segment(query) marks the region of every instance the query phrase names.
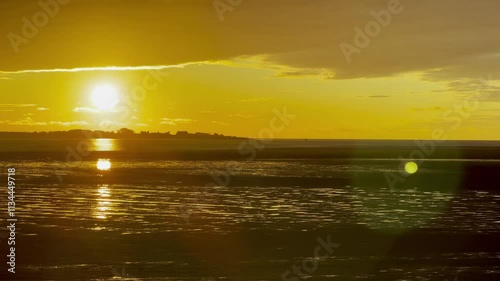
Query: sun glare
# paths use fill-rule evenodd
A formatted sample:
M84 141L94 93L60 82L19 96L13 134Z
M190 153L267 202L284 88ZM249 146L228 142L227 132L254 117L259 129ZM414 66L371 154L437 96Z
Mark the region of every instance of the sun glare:
M102 110L110 110L114 108L118 104L119 98L117 88L112 85L107 84L103 85L99 85L92 91L91 98L93 103L96 108Z

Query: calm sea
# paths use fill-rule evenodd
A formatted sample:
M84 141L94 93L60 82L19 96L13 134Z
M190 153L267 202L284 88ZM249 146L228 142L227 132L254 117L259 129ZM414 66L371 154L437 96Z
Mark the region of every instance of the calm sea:
M500 161L493 159L429 159L422 162L417 173L391 186L384 175L405 175L397 158L343 158L321 157L322 153L307 149L344 149L348 144L324 141L275 141L255 150L255 159L231 156L245 140L93 140L83 155L77 152L78 141L70 140L55 140L1 139L0 162L7 183L7 168L16 168L16 275L6 273L7 232L0 233L2 263L0 280L307 280L500 280L500 195L495 190L499 182L464 180L470 166L497 168ZM316 248L328 239L339 246L322 259L315 258ZM3 217L7 218L7 188L0 202L5 209ZM110 170L98 170L98 161L111 164ZM288 151L296 153L303 148L300 157L285 157Z

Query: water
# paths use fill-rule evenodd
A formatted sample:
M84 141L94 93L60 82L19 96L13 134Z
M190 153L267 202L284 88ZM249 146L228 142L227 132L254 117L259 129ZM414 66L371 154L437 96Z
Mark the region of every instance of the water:
M91 152L79 161L65 161L65 147L77 144L67 140L43 140L43 146L37 145L37 140L24 140L16 147L3 148L1 167L15 167L17 171L16 205L19 219L17 233L17 272L14 280L301 280L298 275L282 276L286 271L312 257L320 239L330 239L340 245L326 260L318 261L315 269L303 276L315 280L474 280L497 280L500 275L500 248L498 244L500 221L500 195L490 188L463 187L469 183L463 179L472 166L496 167L498 159L429 159L421 165L416 180L409 178L395 188L390 188L384 178L384 173L399 173L401 168L396 158L362 158L324 159L319 157L246 159L192 159L184 156L173 160L171 155L187 149L209 151L232 150L242 141L220 141L104 140L93 141ZM110 171L98 171L97 160L103 157L111 161ZM278 141L266 149L285 149L291 145L285 141ZM325 144L296 142L293 147L321 147ZM11 160L4 159L13 151L18 155ZM0 205L6 206L6 195L0 199ZM148 151L156 152L155 157L149 157Z

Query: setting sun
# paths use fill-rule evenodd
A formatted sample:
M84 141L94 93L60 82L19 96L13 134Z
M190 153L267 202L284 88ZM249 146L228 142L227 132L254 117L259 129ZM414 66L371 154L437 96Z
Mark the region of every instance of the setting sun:
M94 105L97 109L102 110L110 110L114 108L118 103L119 97L117 89L112 85L107 84L103 85L100 85L94 88L92 92L91 98Z

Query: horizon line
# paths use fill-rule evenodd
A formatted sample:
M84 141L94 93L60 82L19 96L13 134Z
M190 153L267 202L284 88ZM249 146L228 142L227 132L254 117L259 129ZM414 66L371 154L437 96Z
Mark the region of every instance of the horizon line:
M297 137L291 137L289 138L271 138L274 140L291 140L314 141L384 141L405 142L426 141L439 142L431 139L400 139L366 138L319 138ZM170 131L136 131L132 130L134 135L141 135L141 132L148 132L148 134L166 134L168 133L173 136L180 132L183 132L194 135L195 134L206 134L212 136L216 134L221 136L245 139L263 139L267 140L270 138L255 138L243 136L226 135L221 133L213 132L215 133L207 132L190 132L186 130L176 131L174 134ZM72 130L52 131L0 131L0 134L6 133L13 134L27 134L50 133L68 133L72 131L89 131L110 133L119 134L118 131L106 131L102 130L82 129L70 129ZM500 144L500 139L496 140L480 139L448 139L450 140L440 141L444 143L449 142L499 142ZM96 137L95 139L110 139L105 137Z

